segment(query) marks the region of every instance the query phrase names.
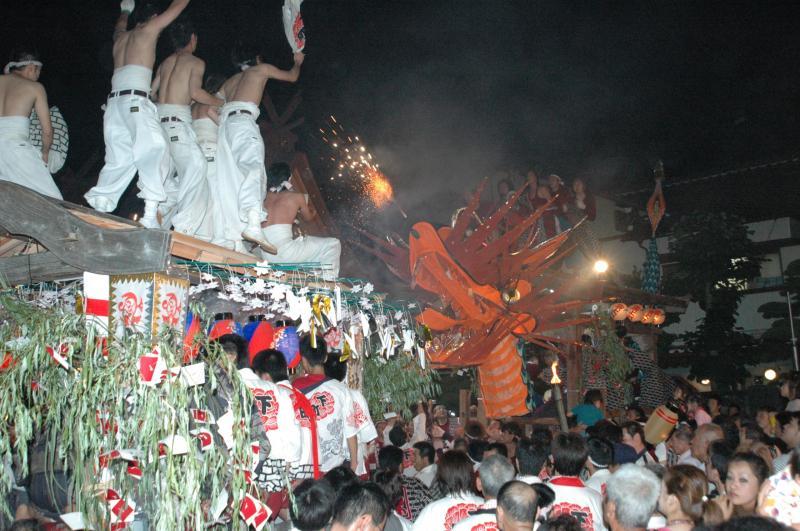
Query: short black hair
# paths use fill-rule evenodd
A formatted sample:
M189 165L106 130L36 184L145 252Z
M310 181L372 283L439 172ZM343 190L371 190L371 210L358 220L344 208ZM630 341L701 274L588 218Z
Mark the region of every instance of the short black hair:
M547 427L543 426L534 426L532 430L531 436L531 440L541 442L549 447L552 442L553 438L553 434L551 430Z
M218 92L226 80L225 77L217 73L207 73L203 87L204 86L205 90L213 95Z
M292 172L289 164L282 162L272 163L267 172L267 188L279 187L282 183L291 179Z
M300 354L305 359L313 366L323 366L327 356L327 348L325 340L320 336L316 336L316 348L312 347L310 336L304 336L300 341Z
M723 483L727 478L728 463L735 453L735 449L725 440L715 440L710 443L708 447L708 459L711 466L718 471L720 479Z
M417 450L422 458L427 460L429 464L433 464L435 461L436 452L434 446L429 442L425 441L421 441L414 444L413 448Z
M606 419L600 419L595 425L588 427L586 431L589 436L594 436L608 440L613 443L621 443L622 439L622 429L617 425Z
M404 459L404 453L402 449L396 446L388 445L380 449L378 453L378 468L383 469L400 470L402 464Z
M407 442L408 437L404 428L401 424L397 423L389 432L389 439L392 444L398 447L404 446Z
M636 420L642 420L646 419L646 416L642 407L637 404L631 404L627 406L626 411L634 411L636 414Z
M635 435L639 435L642 444L646 444L646 439L642 425L637 422L633 421L622 423L621 427L623 431L628 433L630 437L634 437Z
M290 504L290 514L293 526L301 531L315 531L326 528L330 523L333 513L336 495L330 484L325 481L318 481L307 479L293 489L294 504Z
M244 66L255 66L261 54L258 47L253 43L240 40L235 43L231 56L232 63L237 67L240 68Z
M34 517L30 519L16 520L9 528L8 527L9 531L38 531L42 528L39 523Z
M590 437L587 441L587 446L590 458L595 467L606 468L612 464L614 452L613 444L607 440L595 437Z
M514 421L501 422L501 429L500 427L502 433L510 433L514 438L519 439L524 435L523 430L519 423Z
M154 2L144 2L136 5L129 18L133 25L134 26L141 23L145 23L161 13L158 7Z
M713 528L717 531L782 531L788 528L777 521L775 519L752 515L733 518L722 523Z
M353 484L358 483L358 478L353 470L349 466L341 465L332 469L325 474L324 478L331 486L337 494L341 493L343 489Z
M508 457L508 451L507 446L503 443L498 442L494 442L489 444L485 451L495 451L499 455L504 457Z
M472 463L467 456L463 452L450 450L442 455L437 466L435 479L435 483L442 494L447 495L457 495L465 493L475 493L475 484L474 469Z
M467 446L467 451L468 455L472 461L478 463L482 461L484 452L489 448L489 442L479 439L474 439L470 440Z
M467 422L464 431L467 438L472 439L482 439L485 435L485 430L481 423L477 421L472 420Z
M558 433L554 439L551 448L555 469L558 474L566 476L578 476L585 464L588 454L588 449L586 443L581 436L575 433Z
M38 51L31 47L23 46L18 46L13 49L9 57L10 62L16 62L37 61L42 62ZM10 72L25 68L25 66L21 66L17 67L10 68Z
M503 485L498 493L497 500L497 506L510 516L516 522L533 524L538 510L538 493L533 487L521 481L514 480Z
M781 429L791 424L793 419L797 420L799 427L800 425L800 411L784 411L774 415L777 422L781 427Z
M519 472L522 475L537 476L545 465L550 455L550 446L541 440L524 439L518 442L516 456L518 462Z
M567 513L563 513L556 516L552 516L540 525L539 531L581 531L581 525L575 517Z
M386 495L390 503L390 506L394 506L403 495L403 485L400 476L399 470L391 469L378 469L373 476L373 480L383 491Z
M360 484L356 483L345 487L338 496L333 521L348 527L362 515L370 515L373 525L379 525L386 519L390 509L390 503L389 499L381 487L373 482L367 482Z
M347 361L340 361L340 358L338 354L331 354L333 355L328 355L324 364L324 372L327 377L343 382L345 380L347 372Z
M597 389L591 389L586 392L584 399L584 404L588 404L590 405L597 401L603 402L604 400L603 395L601 391Z
M247 368L248 366L247 346L245 340L237 334L224 334L216 340L220 347L228 353L236 353L236 363L237 369Z
M252 364L252 370L259 376L265 373L269 375L272 381L276 383L284 380L288 380L288 370L285 358L282 352L274 349L265 349L257 353L253 359Z
M691 393L686 399L687 404L690 403L699 404L697 405L704 406L705 402L699 393Z
M196 34L195 26L189 18L184 16L181 16L171 24L167 31L168 37L175 51L179 50L187 46L191 40L192 36Z

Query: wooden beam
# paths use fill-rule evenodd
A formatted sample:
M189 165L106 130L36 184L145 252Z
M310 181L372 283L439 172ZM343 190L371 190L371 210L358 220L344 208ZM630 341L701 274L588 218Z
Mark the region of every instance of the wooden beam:
M83 276L83 271L62 261L59 257L49 252L40 253L0 258L0 278L10 285L28 284L38 282L43 282Z
M169 247L170 235L168 231L138 228L127 224L118 218L95 214L87 209L45 197L29 189L10 182L0 181L0 224L9 234L26 236L36 240L63 262L80 270L104 274L127 274L160 271L166 269L169 259ZM101 218L107 226L111 220L128 228L112 228L85 220L90 213L93 218ZM83 212L83 216L74 215L70 210Z

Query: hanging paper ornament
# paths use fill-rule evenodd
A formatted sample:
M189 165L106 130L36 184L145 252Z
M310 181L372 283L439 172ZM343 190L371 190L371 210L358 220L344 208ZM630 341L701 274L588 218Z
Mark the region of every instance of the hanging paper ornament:
M610 308L610 314L613 320L621 321L627 318L629 311L628 307L622 303L613 303Z
M646 309L642 315L641 322L643 324L652 324L654 316L654 310L652 309Z
M632 322L638 322L642 319L644 312L643 306L640 304L635 304L628 307L628 314L627 319Z
M273 348L282 352L286 360L288 368L294 369L300 362L300 354L299 337L296 326L283 326L277 328L274 333Z
M662 325L665 321L666 317L665 313L663 309L658 308L653 310L654 313L653 318L653 324L657 326Z
M655 236L657 228L665 213L666 205L662 187L662 182L664 175L663 162L658 161L655 171L655 187L653 193L647 203L647 211L652 231L651 235Z
M658 250L657 243L655 238L651 238L646 254L646 260L643 267L642 291L655 294L659 292L660 288L662 271L661 269L660 256Z
M301 14L301 5L303 0L285 0L283 7L283 19L285 34L288 41L294 53L303 51L306 41L304 23Z

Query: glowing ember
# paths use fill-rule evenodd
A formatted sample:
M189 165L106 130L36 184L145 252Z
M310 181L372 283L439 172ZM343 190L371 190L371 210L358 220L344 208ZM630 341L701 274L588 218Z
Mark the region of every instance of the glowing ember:
M558 360L554 360L551 366L552 374L552 376L550 382L550 383L554 385L559 384L563 383L562 382L558 375Z
M367 179L365 186L365 190L373 203L378 208L380 208L393 199L393 188L384 174L375 168L367 167L364 172Z

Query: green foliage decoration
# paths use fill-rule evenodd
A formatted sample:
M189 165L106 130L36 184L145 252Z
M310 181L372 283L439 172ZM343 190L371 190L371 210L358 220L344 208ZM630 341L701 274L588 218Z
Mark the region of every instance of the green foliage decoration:
M439 395L440 389L435 371L429 369L422 369L416 358L411 355L400 353L387 359L374 355L368 357L363 360L363 392L373 417L377 421L391 404L392 409L410 419L410 406L417 403Z

